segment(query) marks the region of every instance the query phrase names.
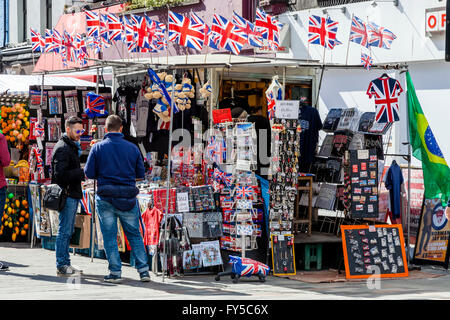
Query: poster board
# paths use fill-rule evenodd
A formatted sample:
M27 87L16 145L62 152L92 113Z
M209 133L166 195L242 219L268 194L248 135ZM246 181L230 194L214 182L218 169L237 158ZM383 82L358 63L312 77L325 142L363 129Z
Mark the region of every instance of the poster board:
M295 259L294 240L294 236L291 234L278 235L272 234L271 235L272 264L273 275L296 275Z
M380 272L379 276L383 278L404 277L408 277L408 271L402 225L377 225L373 226L361 225L341 225L342 241L346 274L346 279L357 279L368 278L374 275L369 267L377 266Z
M378 157L375 149L364 149L360 150L350 150L350 166L349 166L351 182L351 210L352 218L378 218Z
M446 206L443 206L440 199L424 199L421 212L419 227L416 239L413 261L419 264L431 264L440 265L448 269L448 263L450 246L450 224L445 215L445 210Z

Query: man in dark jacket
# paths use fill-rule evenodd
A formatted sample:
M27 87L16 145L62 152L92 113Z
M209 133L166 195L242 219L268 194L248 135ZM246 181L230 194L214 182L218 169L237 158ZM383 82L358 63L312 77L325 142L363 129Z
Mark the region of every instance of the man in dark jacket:
M107 133L102 141L94 144L90 152L85 168L85 175L90 179L97 179L98 185L98 190L96 198L96 206L104 242L105 253L109 263L110 274L104 277L105 282L117 283L121 282L121 261L118 249L117 236L118 231L117 218L119 219L136 260L136 268L139 272L141 281L145 282L150 281L148 260L139 226L140 211L136 197L139 191L136 187L136 180L145 178L144 163L139 150L135 145L125 140L122 131L123 127L121 118L115 114L106 118L105 129Z
M80 137L84 132L81 118L76 117L70 117L65 124L65 132L55 146L52 157L52 183L58 184L62 189L66 189L67 193L67 199L64 208L59 213L59 221L58 234L56 240L56 249L57 275L62 276L69 276L82 271L71 266L69 251L70 240L74 231L75 217L78 207L79 200L82 198L82 192L81 183L84 179L84 172L80 165L79 154L81 150L79 143Z

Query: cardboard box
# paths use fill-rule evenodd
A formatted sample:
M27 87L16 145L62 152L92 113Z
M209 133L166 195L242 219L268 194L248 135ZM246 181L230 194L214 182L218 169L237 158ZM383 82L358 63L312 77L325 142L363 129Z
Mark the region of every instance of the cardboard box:
M90 247L91 225L91 216L87 215L81 215L77 214L75 221L74 233L72 236L70 243L70 247L72 248L85 249Z

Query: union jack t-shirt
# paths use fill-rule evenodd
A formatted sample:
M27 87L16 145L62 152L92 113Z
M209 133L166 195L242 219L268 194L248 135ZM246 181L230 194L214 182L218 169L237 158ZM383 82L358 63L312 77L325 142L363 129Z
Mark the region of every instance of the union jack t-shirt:
M403 90L399 82L395 79L391 78L386 75L382 75L381 77L374 80L370 82L367 92L366 92L369 97L370 98L374 97L376 110L375 122L381 123L385 123L390 122L399 121L399 106L398 99L399 95L403 92Z

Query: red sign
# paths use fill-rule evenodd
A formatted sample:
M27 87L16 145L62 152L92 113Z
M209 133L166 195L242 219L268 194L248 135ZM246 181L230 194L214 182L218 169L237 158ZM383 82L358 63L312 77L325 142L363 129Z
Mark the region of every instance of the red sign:
M214 110L212 111L213 119L214 124L217 124L225 122L231 122L232 120L231 109L229 108L225 108L227 109L220 109Z

